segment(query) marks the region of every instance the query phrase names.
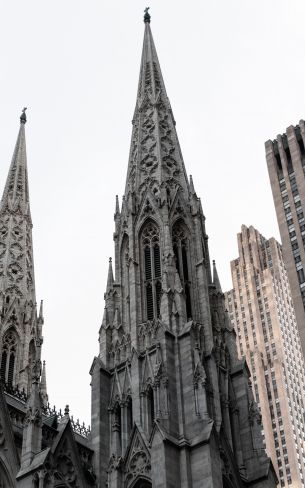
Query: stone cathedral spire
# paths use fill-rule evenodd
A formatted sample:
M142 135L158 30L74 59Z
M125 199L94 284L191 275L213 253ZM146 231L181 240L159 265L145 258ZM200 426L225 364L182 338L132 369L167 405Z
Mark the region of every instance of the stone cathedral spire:
M160 185L164 187L165 181L177 182L186 193L189 189L189 185L175 127L175 121L167 94L149 22L146 19L139 81L136 104L132 125L133 123L132 137L125 193L126 199L132 195L138 204L148 185L154 193L160 191Z
M110 261L105 297L105 311L99 333L99 354L92 363L92 446L95 452L96 472L100 485L112 488L155 488L159 487L196 488L207 486L216 488L248 485L274 487L274 472L264 452L260 432L260 420L253 406L247 365L237 357L234 331L229 324L224 305L224 299L216 269L212 275L204 215L192 181L188 181L179 144L173 115L160 67L150 27L150 16L146 8L144 17L145 29L139 81L132 130L132 136L125 191L121 208L116 198L114 239L115 251L114 275Z
M42 317L37 317L34 274L32 234L32 223L30 210L25 133L26 115L26 109L23 109L20 119L20 127L0 206L0 305L1 309L0 328L1 379L10 388L18 387L29 392L31 385L31 367L36 355L36 342L42 340Z

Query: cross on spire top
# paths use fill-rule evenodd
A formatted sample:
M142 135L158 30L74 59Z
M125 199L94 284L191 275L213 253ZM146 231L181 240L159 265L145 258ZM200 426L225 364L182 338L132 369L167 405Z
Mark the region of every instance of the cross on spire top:
M144 11L145 15L144 16L144 23L150 23L151 16L150 15L148 11L150 8L151 7L146 7Z
M27 107L24 107L22 111L22 113L20 117L20 122L24 124L25 124L27 120L26 115L26 113L25 113L27 109Z

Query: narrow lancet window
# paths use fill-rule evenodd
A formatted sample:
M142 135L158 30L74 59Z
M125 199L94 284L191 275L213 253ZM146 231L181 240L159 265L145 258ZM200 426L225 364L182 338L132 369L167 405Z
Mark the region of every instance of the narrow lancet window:
M14 377L15 365L17 349L17 338L15 333L13 330L9 330L5 335L3 339L2 349L1 368L1 379L4 383L8 383L11 387L14 383Z
M148 435L151 432L154 424L155 415L154 402L154 395L152 387L150 386L147 391L147 417Z
M152 222L148 222L142 232L142 239L144 267L144 288L146 312L146 320L152 320L159 317L160 310L161 286L161 260L160 255L159 232L158 227Z

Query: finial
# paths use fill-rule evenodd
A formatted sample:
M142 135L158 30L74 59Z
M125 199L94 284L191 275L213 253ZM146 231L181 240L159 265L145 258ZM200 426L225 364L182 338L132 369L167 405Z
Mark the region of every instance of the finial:
M112 263L112 257L109 257L109 263Z
M118 216L120 212L119 207L119 199L118 195L116 195L116 199L115 210L115 217L117 214Z
M194 194L196 193L194 187L194 185L192 176L191 174L189 178L190 182L190 192Z
M64 410L64 414L65 416L69 416L69 405L66 405Z
M41 300L40 303L39 318L42 319L43 319L43 300Z
M22 113L20 117L20 122L24 124L25 124L27 120L26 115L26 113L25 113L27 109L27 107L24 107L22 111Z
M146 9L145 7L144 14L145 12L144 19L144 23L150 23L151 16L150 15L148 11L150 8L151 7L147 7Z

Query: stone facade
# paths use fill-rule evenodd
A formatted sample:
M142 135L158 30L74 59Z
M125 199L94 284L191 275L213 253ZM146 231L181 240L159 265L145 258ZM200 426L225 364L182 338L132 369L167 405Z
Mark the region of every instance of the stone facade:
M303 352L305 356L305 276L304 272L305 264L305 187L304 183L305 165L305 125L302 119L297 127L290 126L283 135L279 135L274 141L268 140L265 145L267 164L280 233L283 247L283 254L290 284L301 341Z
M125 192L121 206L116 201L114 243L115 249L114 272L110 258L103 319L99 334L99 354L92 363L92 446L94 450L95 470L100 487L116 488L147 487L190 488L232 486L274 486L276 477L262 443L260 419L249 384L249 371L245 361L237 358L235 332L228 319L215 265L212 277L204 215L191 178L187 177L175 127L175 121L166 91L151 32L149 18L146 13L143 50L133 126Z
M278 473L281 486L300 488L304 485L304 468L305 452L303 446L305 440L304 421L305 392L304 375L305 367L290 289L280 244L273 238L267 240L253 227L243 226L238 236L239 257L231 262L233 289L226 293L226 304L232 324L237 332L239 357L245 356L251 372L253 392L262 418L266 451L271 458Z

